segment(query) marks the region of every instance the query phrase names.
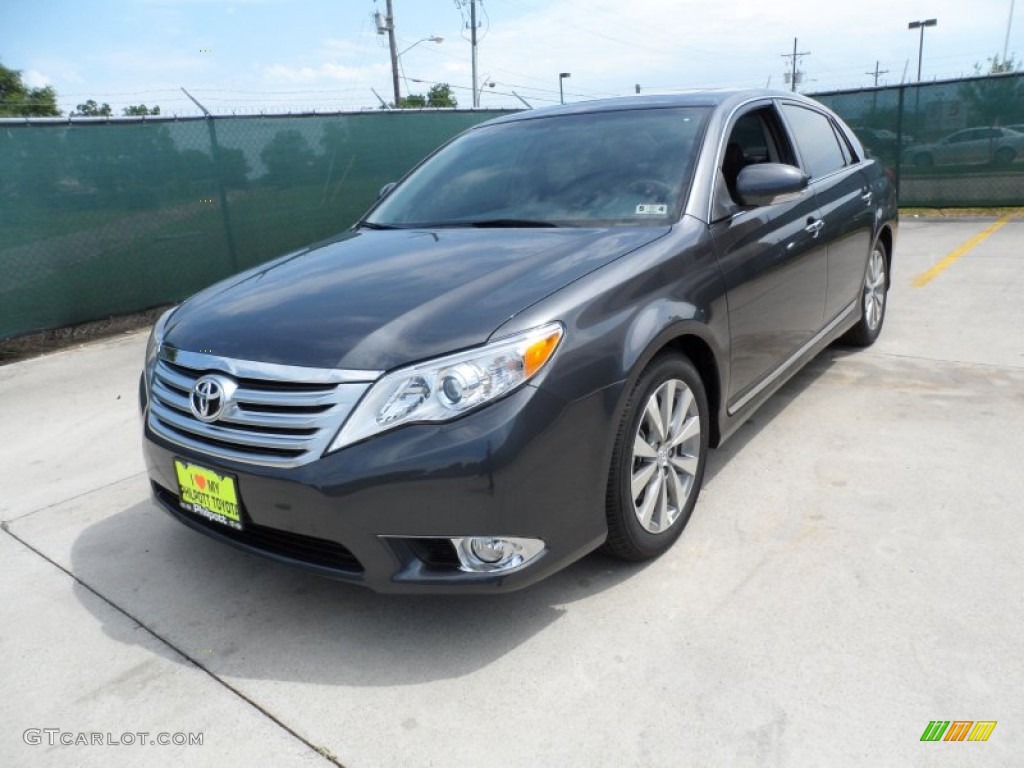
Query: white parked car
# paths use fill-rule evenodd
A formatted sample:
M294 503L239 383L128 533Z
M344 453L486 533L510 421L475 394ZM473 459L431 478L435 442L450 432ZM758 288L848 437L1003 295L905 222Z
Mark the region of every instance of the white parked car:
M904 161L919 166L973 164L984 164L989 163L1008 164L1013 162L1024 155L1024 133L1005 127L976 127L957 131L936 142L908 147L904 153Z

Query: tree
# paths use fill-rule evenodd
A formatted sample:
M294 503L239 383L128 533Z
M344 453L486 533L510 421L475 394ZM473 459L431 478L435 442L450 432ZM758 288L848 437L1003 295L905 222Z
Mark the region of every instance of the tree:
M21 71L9 69L0 64L0 117L57 116L62 115L56 104L56 91L50 86L38 88L28 88L22 80Z
M160 107L157 105L150 109L144 103L136 106L129 106L122 109L123 115L129 116L161 115Z
M445 83L440 83L435 85L428 91L427 98L427 106L438 108L455 108L458 106L457 101L452 92L451 86Z
M1005 59L1001 59L998 53L993 56L988 58L986 66L979 63L974 64L975 72L980 75L989 75L1013 73L1021 71L1023 62L1015 62L1015 56L1011 54Z
M96 101L91 99L83 103L77 105L75 111L71 112L72 116L99 116L104 117L112 115L111 107L106 102L99 106Z
M403 109L422 108L428 105L426 97L421 94L410 94L407 96L401 97L399 103L399 108Z
M1017 124L1024 121L1024 77L1013 75L1021 69L1012 55L1003 61L997 55L988 59L988 73L983 72L982 65L976 63L975 68L978 73L992 75L984 78L965 81L958 89L959 96L968 107L968 124L988 126Z
M458 104L456 99L452 92L451 86L445 83L438 83L431 87L426 96L419 94L410 94L399 99L398 108L403 109L421 109L426 107L435 108L456 108ZM394 108L395 104L389 104L387 108Z

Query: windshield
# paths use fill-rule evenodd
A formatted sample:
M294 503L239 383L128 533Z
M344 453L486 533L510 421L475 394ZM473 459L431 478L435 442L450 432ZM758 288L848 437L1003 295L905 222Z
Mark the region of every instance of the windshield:
M534 118L482 127L459 137L421 165L367 217L364 223L376 227L502 226L584 226L664 224L676 218L688 192L693 163L709 110L705 108L651 108Z

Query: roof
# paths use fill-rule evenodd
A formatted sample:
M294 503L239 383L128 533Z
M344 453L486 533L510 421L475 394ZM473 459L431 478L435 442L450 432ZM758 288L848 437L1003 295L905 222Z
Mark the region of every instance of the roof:
M643 95L590 100L524 111L496 118L480 125L500 123L551 116L622 110L677 107L717 107L731 103L738 103L756 98L783 98L811 102L808 98L794 92L769 89L704 89L668 94Z

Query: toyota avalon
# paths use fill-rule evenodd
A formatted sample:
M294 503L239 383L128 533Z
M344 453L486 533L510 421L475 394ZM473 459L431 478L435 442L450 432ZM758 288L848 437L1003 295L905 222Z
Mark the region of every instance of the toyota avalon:
M862 347L873 343L883 326L897 218L894 186L845 123L824 106L794 93L717 91L597 101L509 115L473 127L435 152L383 194L366 216L343 233L220 282L164 314L151 332L140 386L148 474L157 504L182 523L223 543L385 592L510 591L534 583L598 548L630 561L657 557L677 541L697 503L709 449L720 444L804 364L837 338Z

